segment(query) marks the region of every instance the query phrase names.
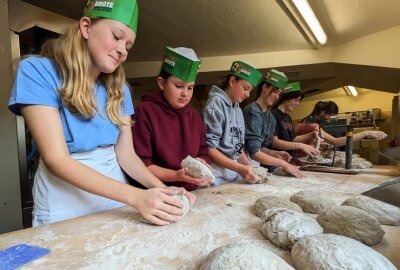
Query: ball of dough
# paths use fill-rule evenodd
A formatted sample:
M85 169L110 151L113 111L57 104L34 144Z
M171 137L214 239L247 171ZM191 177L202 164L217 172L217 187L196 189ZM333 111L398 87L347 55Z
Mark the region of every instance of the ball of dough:
M305 190L294 194L290 197L290 201L291 201L297 204L301 207L303 211L308 213L317 214L326 209L332 207L336 205L336 203L333 199L329 193L323 193L319 191L313 191Z
M332 233L346 236L357 240L369 245L374 245L379 243L382 239L385 233L382 228L378 220L363 210L349 206L339 206L325 210L318 215L317 220L324 229L324 233Z
M292 267L281 258L270 251L266 248L256 244L249 243L243 244L236 243L217 248L211 252L200 268L200 270L254 270L258 269L279 270L294 270L294 268Z
M367 212L376 218L381 224L388 225L393 225L395 226L400 224L400 208L385 203L365 196L356 196L345 201L341 204L343 205L355 207L363 210Z
M292 249L291 253L296 269L301 270L310 270L314 269L327 270L340 270L344 269L361 270L369 269L390 270L395 270L396 268L387 258L369 247L359 242L347 237L331 234L320 234L316 235L306 236L296 242Z
M320 234L324 232L322 228L315 219L310 217L303 213L283 208L273 208L265 211L263 220L265 222L261 229L261 230L265 237L272 241L273 243L286 250L290 250L297 240L307 235Z
M255 214L259 217L261 217L265 210L276 207L277 208L285 208L300 212L303 212L301 208L301 207L285 198L276 196L266 196L260 198L256 200L254 207L255 211Z

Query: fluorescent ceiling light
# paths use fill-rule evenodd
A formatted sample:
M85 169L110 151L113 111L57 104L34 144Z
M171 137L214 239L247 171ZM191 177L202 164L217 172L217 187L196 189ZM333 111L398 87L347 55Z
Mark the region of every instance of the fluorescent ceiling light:
M358 93L355 87L353 86L344 86L345 91L350 95L353 96L357 96L358 94Z
M318 20L310 6L307 0L292 0L298 10L310 28L313 33L320 44L325 44L327 41L327 37Z

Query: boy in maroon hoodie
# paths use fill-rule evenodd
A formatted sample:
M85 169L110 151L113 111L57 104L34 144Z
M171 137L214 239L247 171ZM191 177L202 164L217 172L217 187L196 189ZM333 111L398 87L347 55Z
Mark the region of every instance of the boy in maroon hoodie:
M135 111L133 133L133 141L136 152L151 172L167 185L179 186L184 187L188 190L193 190L200 186L209 186L212 180L208 177L198 178L191 177L187 173L188 169L180 166L181 161L189 155L200 160L205 163L210 163L207 144L205 140L205 127L200 114L189 105L192 96L200 61L192 49L179 47L174 49L166 46L160 74L156 79L160 90L144 97L141 103Z

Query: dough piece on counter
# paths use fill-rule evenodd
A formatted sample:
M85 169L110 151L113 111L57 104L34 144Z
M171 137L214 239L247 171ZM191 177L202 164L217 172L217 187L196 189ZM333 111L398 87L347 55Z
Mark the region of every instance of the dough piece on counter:
M252 168L253 173L255 174L257 178L255 182L253 183L258 184L262 184L268 182L268 177L267 179L268 174L268 170L266 168L262 167L256 167Z
M316 235L306 236L296 242L291 251L292 259L297 270L309 270L313 269L328 270L340 270L344 269L361 270L369 269L384 270L395 270L396 268L388 259L368 246L364 245L359 242L347 237L331 234L318 234Z
M292 175L281 167L277 167L279 168L276 168L273 172L274 175L281 176L289 177L292 176Z
M369 161L363 158L358 157L354 157L354 155L353 154L352 163L352 169L365 169L372 168L373 166L373 164ZM345 166L345 157L343 158L339 158L335 159L334 167L340 167L344 168Z
M295 270L290 265L281 258L270 251L266 248L260 245L249 243L242 244L236 243L220 247L212 251L207 258L205 262L201 265L200 270L229 270L233 269L238 270L256 270L260 269L277 270Z
M213 174L211 170L204 164L200 161L188 155L186 158L181 161L181 166L182 168L187 167L188 169L188 174L193 177L196 178L202 178L206 176L207 176L213 181L210 183L214 183L215 179Z
M385 203L365 196L360 195L352 198L350 198L343 202L342 205L350 206L358 208L363 210L367 212L371 215L375 217L381 224L388 225L393 225L395 226L400 224L400 208Z
M283 208L272 208L264 212L263 218L264 224L261 229L264 236L280 247L286 250L290 250L297 240L307 235L319 234L323 233L323 229L314 218L310 217L303 213Z
M190 211L191 210L190 206L190 202L187 196L183 195L175 195L171 196L179 200L183 203L183 215L178 219L180 220L184 218Z
M385 233L382 228L382 227L377 219L369 214L365 211L351 206L339 206L325 210L318 215L317 220L324 229L324 233L332 233L346 236L362 242L368 245L374 245L379 243L382 239Z
M331 194L318 191L313 191L305 190L294 194L290 197L290 201L291 201L297 204L301 207L303 211L308 213L317 214L326 209L331 207L335 207L336 203L333 199Z
M257 199L254 205L255 213L258 217L262 217L263 213L267 210L271 208L285 208L300 212L303 212L301 208L296 204L283 197L273 196L266 196Z

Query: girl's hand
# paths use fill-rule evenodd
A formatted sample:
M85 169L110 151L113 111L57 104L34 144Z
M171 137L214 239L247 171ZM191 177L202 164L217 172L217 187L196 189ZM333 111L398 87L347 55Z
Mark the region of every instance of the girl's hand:
M293 176L299 178L301 178L305 176L302 174L301 173L298 166L296 166L292 165L288 163L283 166L282 167L282 168Z
M195 204L196 198L196 196L192 193L183 188L176 187L172 186L169 186L168 189L176 190L177 191L179 195L184 195L188 197L190 203L190 207L193 208Z
M320 151L314 147L313 146L302 143L296 143L297 146L298 144L298 149L299 149L308 155L308 156L315 157L319 155L320 155Z
M135 198L135 203L128 204L137 209L140 214L148 221L153 224L160 225L167 225L171 223L176 222L183 213L183 203L177 199L171 196L174 195L184 194L185 190L181 188L154 188L146 190L141 190L141 193L139 193L139 197Z
M387 134L381 131L365 131L366 138L372 138L377 140L381 140L386 138L387 136Z
M243 180L248 183L253 183L257 180L257 176L253 173L252 168L256 166L250 165L246 165L240 164L239 168L237 172L238 173L242 176Z

